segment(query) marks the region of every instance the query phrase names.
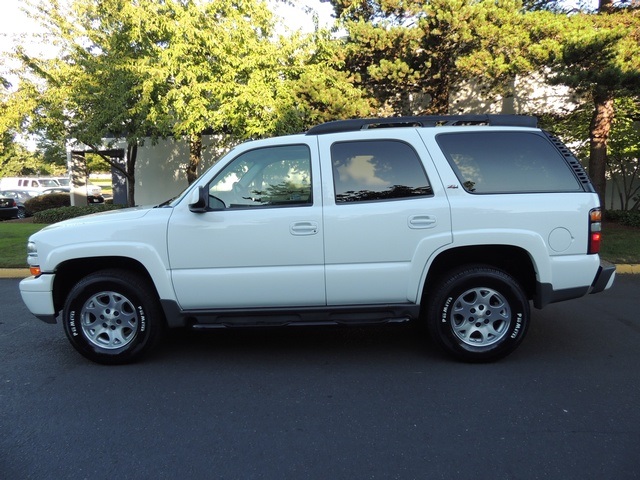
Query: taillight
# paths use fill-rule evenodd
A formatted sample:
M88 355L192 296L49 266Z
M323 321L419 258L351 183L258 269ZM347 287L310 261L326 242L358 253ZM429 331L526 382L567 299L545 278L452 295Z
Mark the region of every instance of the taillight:
M591 210L589 216L589 235L588 254L595 254L599 253L600 249L602 234L602 213L600 208L596 208Z

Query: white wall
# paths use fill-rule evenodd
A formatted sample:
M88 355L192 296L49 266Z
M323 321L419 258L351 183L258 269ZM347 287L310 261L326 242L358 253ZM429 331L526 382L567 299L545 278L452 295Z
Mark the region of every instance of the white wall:
M577 97L568 87L548 85L543 74L535 74L525 77L517 76L508 84L501 87L502 92L497 94L497 89L492 89L479 82L471 81L460 83L450 97L450 114L467 113L520 114L529 114L537 112L547 112L563 114L573 111L578 105Z
M187 188L186 168L189 160L189 146L187 140L178 140L168 139L159 141L155 144L148 142L138 148L135 175L136 180L135 199L137 205L154 205L176 196ZM204 135L203 140L202 160L198 172L199 176L208 168L224 153L229 150L230 146L227 138L218 136Z

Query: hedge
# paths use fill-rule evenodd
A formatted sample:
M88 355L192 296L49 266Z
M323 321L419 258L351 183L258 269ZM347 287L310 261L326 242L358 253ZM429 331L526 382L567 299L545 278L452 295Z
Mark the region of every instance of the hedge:
M27 200L24 205L27 213L31 215L47 210L61 207L70 206L70 195L65 193L53 193L49 194L45 194L34 197Z
M57 208L53 208L35 213L33 219L34 223L50 224L90 214L120 209L125 207L121 205L103 204L93 204L95 205L81 206L65 206Z
M633 227L640 227L640 211L636 210L629 211L617 210L605 210L605 219L611 221L618 223L622 225Z

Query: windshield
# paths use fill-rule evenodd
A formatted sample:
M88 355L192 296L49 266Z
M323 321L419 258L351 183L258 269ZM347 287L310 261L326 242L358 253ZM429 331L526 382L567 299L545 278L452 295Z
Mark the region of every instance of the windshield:
M40 182L43 187L57 187L61 185L55 180L53 179L40 179Z

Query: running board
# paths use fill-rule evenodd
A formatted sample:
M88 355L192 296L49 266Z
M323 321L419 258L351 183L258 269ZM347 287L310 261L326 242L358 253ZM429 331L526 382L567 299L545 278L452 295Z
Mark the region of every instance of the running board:
M392 304L378 305L298 307L202 310L183 311L178 308L175 302L170 302L163 301L162 305L166 315L168 327L175 327L186 326L196 329L247 327L310 326L333 325L367 325L404 323L419 318L420 306L415 304Z
M233 328L270 327L292 327L315 326L366 326L388 324L400 324L410 322L412 319L408 317L392 318L373 321L372 320L354 321L279 321L275 318L271 320L264 320L252 322L245 319L240 322L202 323L195 322L189 325L191 329L196 330L222 329Z

